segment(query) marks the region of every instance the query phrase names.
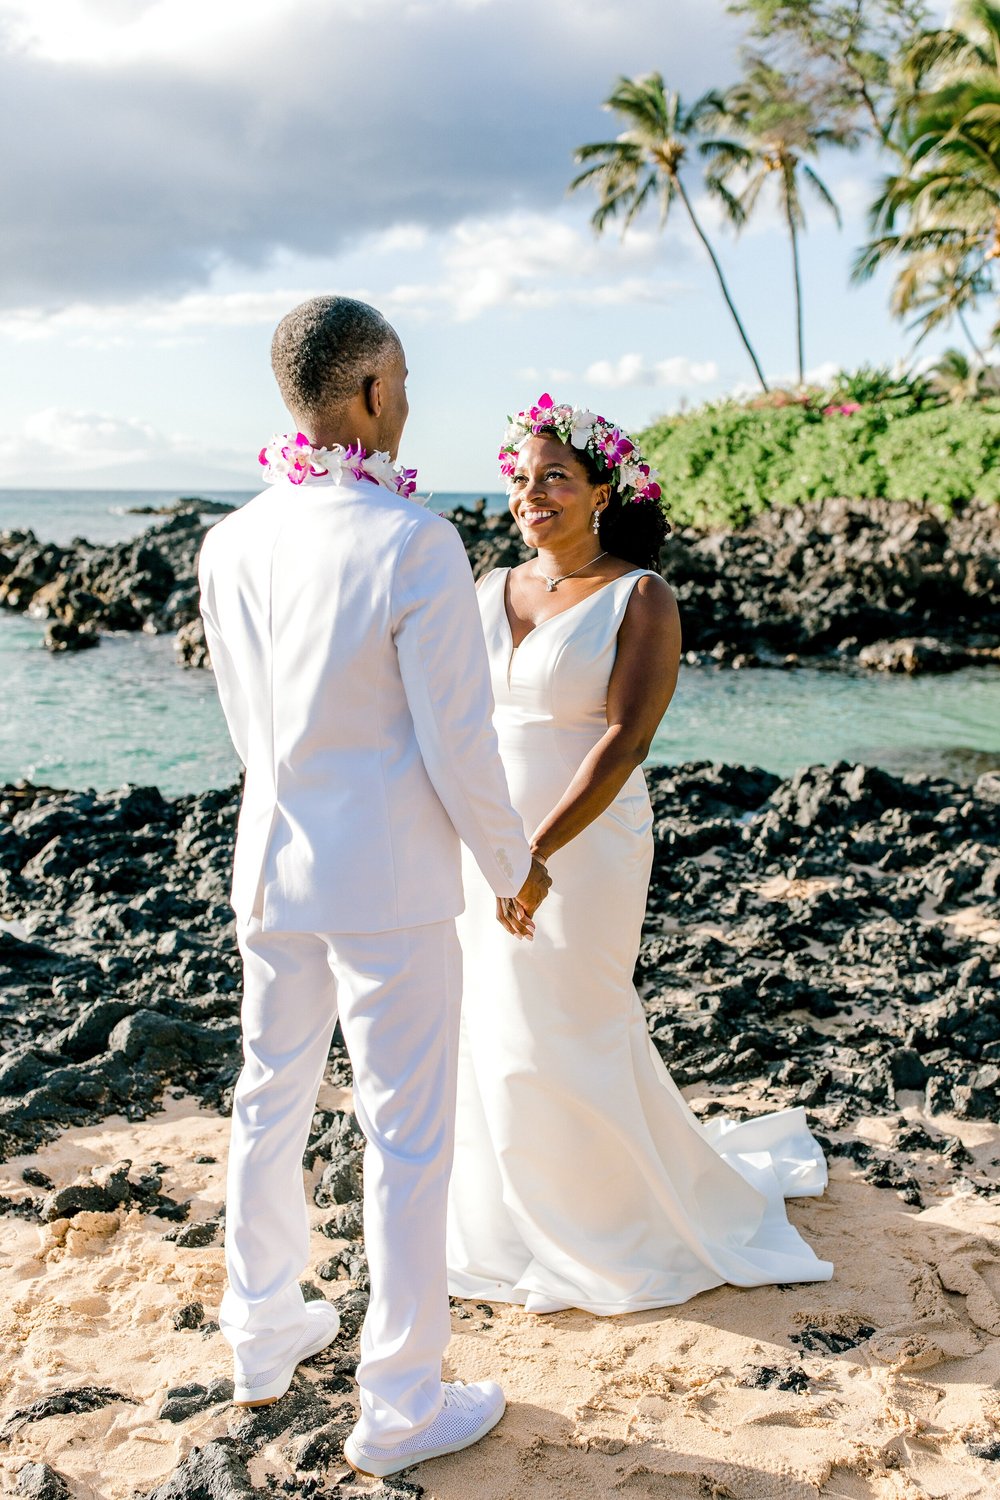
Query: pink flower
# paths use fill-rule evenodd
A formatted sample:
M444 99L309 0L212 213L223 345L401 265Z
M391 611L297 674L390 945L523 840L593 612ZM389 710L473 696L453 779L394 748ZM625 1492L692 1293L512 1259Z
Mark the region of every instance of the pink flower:
M396 488L398 493L405 498L410 498L416 490L417 470L404 468L397 472L396 481Z
M654 482L655 471L646 463L632 439L606 419L589 410L555 402L547 391L541 395L533 406L508 419L498 459L501 474L509 483L515 471L517 453L525 437L547 430L555 432L561 441L589 453L605 476L618 488L623 500L656 503L661 499L660 486Z
M612 430L601 439L599 446L611 465L617 465L634 450L634 444L616 428Z
M553 400L550 394L544 392L539 398L535 406L531 408L529 414L533 429L536 434L541 427L551 425L555 414Z
M395 469L388 454L380 452L368 454L358 441L346 449L336 444L330 449L316 448L303 433L277 435L259 452L259 461L264 469L264 476L270 483L284 478L297 487L311 478L331 478L340 485L346 476L384 486L406 498L414 498L416 486L416 469Z
M328 470L314 461L314 449L309 439L303 433L296 433L293 439L280 449L281 456L288 465L287 477L292 484L300 484L308 477L321 477L327 474Z
M369 477L365 473L363 465L366 454L359 441L345 448L342 461L345 469L352 474L356 480Z
M850 402L841 404L833 404L823 409L823 415L828 416L835 415L850 416L861 410L861 403L855 402Z

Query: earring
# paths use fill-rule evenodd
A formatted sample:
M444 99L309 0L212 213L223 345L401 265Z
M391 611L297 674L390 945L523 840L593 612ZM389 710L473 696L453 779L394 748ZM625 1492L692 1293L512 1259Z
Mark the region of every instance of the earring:
M593 523L592 528L595 535L599 535L600 527L600 511L595 510L593 517Z

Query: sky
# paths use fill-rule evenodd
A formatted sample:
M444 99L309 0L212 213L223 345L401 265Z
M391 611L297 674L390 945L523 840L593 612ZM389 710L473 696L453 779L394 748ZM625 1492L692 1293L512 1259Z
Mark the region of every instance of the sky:
M618 75L659 70L686 98L736 80L741 29L720 0L281 0L0 0L0 90L8 140L0 154L0 193L7 208L0 244L0 487L256 488L259 447L290 424L269 372L269 338L283 313L317 291L358 296L379 306L399 331L408 357L411 415L399 457L419 469L422 490L497 491L495 455L506 415L531 404L544 389L636 429L664 412L750 387L753 376L700 246L678 213L661 233L655 214L627 234L591 230L592 195L567 195L575 146L618 133L602 104ZM841 230L817 200L803 247L807 369L817 373L906 357L913 340L888 314L889 277L853 288L848 275L881 165L867 154L838 154L819 164L843 211ZM769 378L791 380L795 347L787 241L772 207L735 239L693 176L692 189ZM931 355L959 338L946 332L921 350Z

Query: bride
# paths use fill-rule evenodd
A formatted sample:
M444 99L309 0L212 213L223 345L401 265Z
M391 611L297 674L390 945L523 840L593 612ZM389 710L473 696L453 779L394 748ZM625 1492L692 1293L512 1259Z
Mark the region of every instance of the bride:
M724 1282L745 1286L829 1279L832 1273L786 1220L784 1196L821 1194L826 1166L799 1108L738 1123L720 1118L703 1127L689 1110L650 1041L632 976L641 936L652 856L651 810L641 766L675 686L681 645L677 606L656 565L666 526L659 487L632 440L601 417L542 398L509 424L500 455L514 519L535 557L518 567L493 571L480 582L479 599L492 667L496 730L512 796L537 854L550 868L552 892L535 917L533 943L517 942L532 926L515 902L498 902L470 860L465 863L466 913L458 922L465 963L455 1160L450 1193L448 1239L449 1284L452 1295L515 1302L538 1314L573 1306L604 1316L676 1303Z

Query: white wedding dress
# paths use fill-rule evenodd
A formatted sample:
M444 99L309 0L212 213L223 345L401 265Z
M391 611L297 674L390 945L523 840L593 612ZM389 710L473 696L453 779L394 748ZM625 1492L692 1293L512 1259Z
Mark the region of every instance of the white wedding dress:
M448 1258L450 1291L455 1296L514 1302L538 1313L570 1305L604 1316L676 1303L723 1283L745 1286L830 1279L832 1264L819 1259L786 1219L784 1197L821 1194L827 1181L823 1156L798 1108L738 1123L719 1118L703 1127L692 1114L653 1047L632 978L641 933L652 857L651 810L642 770L636 769L609 809L548 861L553 889L537 913L534 941L518 941L498 925L494 895L470 859L465 860L466 913L458 921L465 963L455 1162L449 1201ZM529 835L560 798L581 760L606 731L606 694L620 625L640 570L635 570L537 626L515 650L504 601L507 570L497 570L482 581L479 597L491 662L499 743L513 801Z

